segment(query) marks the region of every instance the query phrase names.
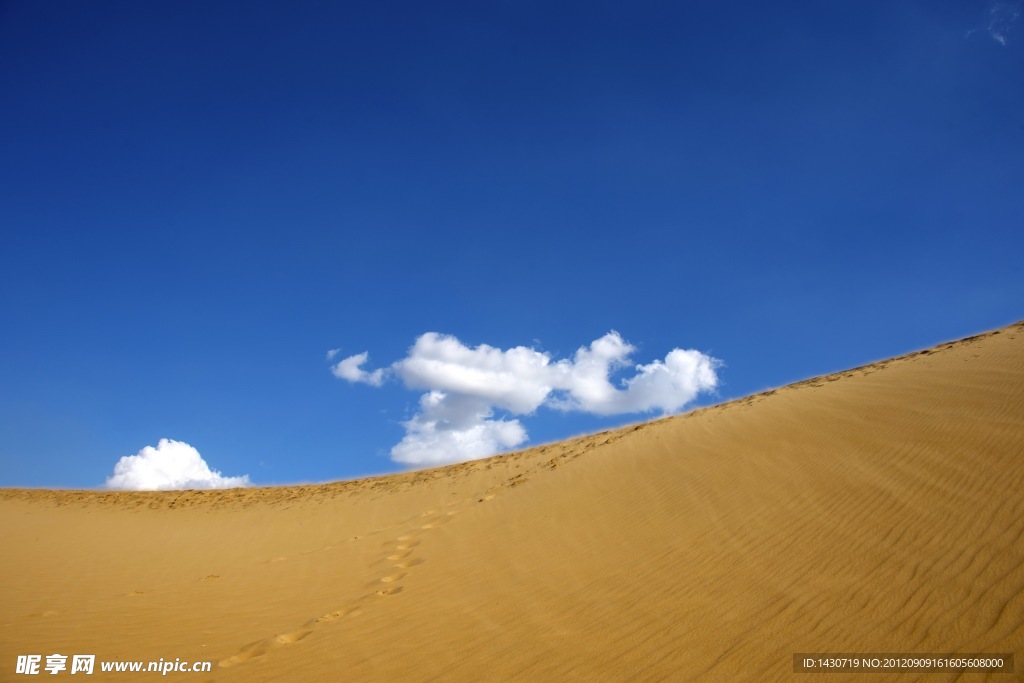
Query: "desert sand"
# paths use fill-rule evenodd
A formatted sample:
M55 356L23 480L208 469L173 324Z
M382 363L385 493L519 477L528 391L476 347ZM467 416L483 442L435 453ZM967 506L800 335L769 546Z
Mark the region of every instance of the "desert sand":
M450 467L324 485L176 492L0 490L3 560L0 564L0 680L31 680L13 673L18 654L91 653L99 660L209 660L211 673L169 673L165 680L220 681L661 680L756 681L779 680L1017 680L1024 655L1024 322L989 333L672 417ZM794 675L796 652L1016 652L1018 674ZM156 674L97 673L86 680L152 680Z

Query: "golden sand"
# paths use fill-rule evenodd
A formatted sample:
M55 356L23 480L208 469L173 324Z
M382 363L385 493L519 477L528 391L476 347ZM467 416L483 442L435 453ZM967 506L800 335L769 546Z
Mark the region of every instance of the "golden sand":
M0 680L31 680L13 673L18 654L89 653L101 660L210 660L211 674L169 673L165 680L221 681L636 680L893 680L893 676L793 674L795 652L1014 652L1024 658L1024 323L997 331L675 417L450 467L327 485L182 492L0 490L0 623ZM899 680L1015 680L1024 664L1017 662L1017 675L914 674ZM86 680L152 680L154 675L97 673Z

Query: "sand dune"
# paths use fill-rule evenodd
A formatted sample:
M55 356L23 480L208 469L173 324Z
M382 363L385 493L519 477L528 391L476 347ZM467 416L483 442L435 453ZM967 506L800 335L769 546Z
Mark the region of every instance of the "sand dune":
M232 681L633 680L866 680L860 676L793 674L795 652L1013 652L1024 656L1024 323L994 332L690 413L494 458L432 470L327 485L237 490L146 493L0 490L3 560L0 564L0 680L13 680L17 654L92 653L100 660L211 660L211 674L168 673L168 679ZM900 680L1014 680L1014 674L904 674ZM129 674L97 674L86 680L134 680Z

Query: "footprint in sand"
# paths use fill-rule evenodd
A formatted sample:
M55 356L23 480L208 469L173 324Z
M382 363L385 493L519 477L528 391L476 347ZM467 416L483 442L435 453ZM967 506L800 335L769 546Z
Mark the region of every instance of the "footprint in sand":
M384 576L380 578L371 581L364 586L367 588L378 588L382 584L390 584L399 580L405 576L405 573L397 573Z
M402 561L395 564L394 566L399 568L406 569L424 564L425 560L417 558L413 558L408 560Z
M280 645L285 645L297 642L303 639L312 633L312 631L306 630L301 630L293 632L279 635L274 638L274 642Z
M392 554L387 556L386 559L390 561L396 561L401 560L411 555L413 551L409 549Z
M353 607L344 608L322 616L316 619L315 623L328 623L349 615L354 616L358 616L361 612L358 608L353 606Z
M419 517L429 519L421 527L381 544L391 552L385 557L398 571L384 576L366 586L375 589L369 596L365 595L362 599L375 595L381 597L393 596L402 592L404 587L394 584L407 576L404 570L424 564L424 559L410 557L414 549L422 543L419 537L423 530L433 529L450 522L456 511L449 511L444 514L437 514L437 510L429 510ZM271 649L295 643L309 636L313 631L307 627L295 631L252 643L244 647L236 654L219 662L220 667L227 668L267 654ZM305 626L314 626L329 623L350 615L354 616L360 614L361 610L355 605L350 605L306 622ZM288 560L288 556L279 556L266 561L272 563ZM219 579L217 575L209 575L202 580ZM336 546L326 546L325 551ZM349 540L358 540L358 536ZM375 564L385 560L377 560Z
M418 529L413 533L405 534L394 539L382 543L382 548L393 548L406 549L410 547L414 547L419 544L418 536L420 535L420 531ZM408 546L405 548L402 546Z
M445 516L437 517L420 527L423 529L431 529L436 528L451 521L451 517L457 513L454 512L448 512Z
M220 667L227 668L249 660L263 656L268 653L271 649L292 644L302 640L311 634L312 630L301 629L299 630L274 636L273 638L256 641L244 647L235 655L219 662Z
M219 662L220 667L227 668L263 655L269 650L269 642L265 640L260 640L245 646L235 655Z

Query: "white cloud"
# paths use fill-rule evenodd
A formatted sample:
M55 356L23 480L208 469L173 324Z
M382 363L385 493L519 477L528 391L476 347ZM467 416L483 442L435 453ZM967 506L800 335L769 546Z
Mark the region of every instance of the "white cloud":
M112 489L135 490L172 490L230 488L251 485L248 476L225 477L218 471L212 471L195 448L186 443L162 438L156 448L146 446L135 455L124 456L115 465L113 475L106 480L106 487Z
M379 369L369 373L360 368L368 360L368 352L364 352L344 359L332 367L332 371L335 376L353 382L357 382L369 384L373 386L381 386L384 378L384 370Z
M341 350L340 348L334 348L336 349L331 349L326 352L326 359L329 363Z
M460 460L482 458L522 444L527 438L526 431L518 420L492 419L493 413L486 401L463 395L449 394L439 391L431 391L420 397L421 412L405 423L406 435L391 451L394 461L412 465L438 465Z
M455 337L428 332L417 339L406 358L395 363L392 368L410 389L430 389L486 399L491 405L520 414L533 412L544 400L552 389L550 359L547 355L526 347L515 347L506 351L483 344L475 348L468 348Z
M399 377L408 389L427 391L420 397L419 412L404 424L406 437L390 451L393 459L411 465L438 464L485 457L522 444L528 435L519 420L495 416L496 409L514 416L530 415L542 406L601 415L611 415L657 411L675 413L701 393L716 388L718 360L694 350L672 349L663 360L634 366L634 374L613 384L612 376L628 367L635 348L614 331L577 350L572 359L552 360L551 355L523 345L504 350L484 344L469 348L455 337L431 332L420 335L405 357L388 367L368 372L362 368L369 356L366 352L346 358L331 368L336 377L379 387L387 376Z

